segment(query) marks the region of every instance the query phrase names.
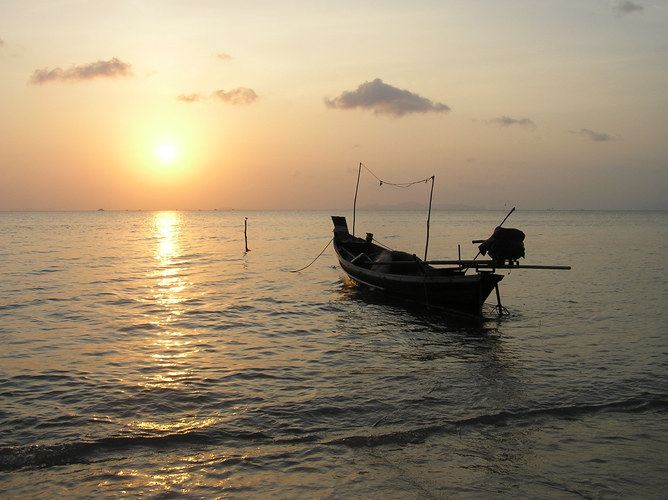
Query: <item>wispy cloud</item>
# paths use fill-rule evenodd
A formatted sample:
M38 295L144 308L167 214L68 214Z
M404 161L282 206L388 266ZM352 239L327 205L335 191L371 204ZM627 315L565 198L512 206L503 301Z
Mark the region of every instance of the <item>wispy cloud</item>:
M619 16L624 15L643 10L643 6L633 2L629 0L620 0L615 6L615 10Z
M192 93L190 94L181 94L175 98L179 101L189 103L197 102L202 100L206 98L202 94L198 93Z
M240 87L235 89L227 91L223 90L218 90L207 96L201 93L181 94L175 98L179 101L187 103L192 103L204 101L211 99L219 100L227 104L236 105L247 105L259 100L259 97L255 91L249 88L244 87Z
M593 141L598 142L612 141L613 139L609 134L597 132L587 129L583 128L578 131L571 131L571 133L576 134L582 135Z
M450 107L441 103L435 103L428 99L407 90L403 90L387 84L377 77L374 81L362 83L355 91L344 91L340 96L333 99L325 98L326 107L338 109L352 109L359 108L371 110L376 114L387 114L397 117L412 113L441 112L450 112Z
M57 81L74 82L90 80L98 78L114 78L132 76L131 65L117 58L113 58L107 61L99 61L87 64L72 67L66 70L59 67L54 69L43 69L35 70L29 80L30 84L39 85L50 82Z
M232 56L226 53L217 53L216 56L219 60L226 61L230 61L234 58Z
M214 92L213 96L228 104L237 105L245 105L250 104L259 99L258 95L251 88L240 87L229 91L219 90Z
M506 116L503 116L491 119L488 123L498 125L502 127L507 127L511 126L516 125L523 127L528 127L535 128L535 125L533 121L527 118L516 119Z

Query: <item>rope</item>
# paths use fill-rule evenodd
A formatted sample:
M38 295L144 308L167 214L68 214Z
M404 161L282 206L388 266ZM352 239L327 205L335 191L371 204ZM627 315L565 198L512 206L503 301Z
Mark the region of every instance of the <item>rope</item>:
M378 240L374 237L373 240L376 243L380 246L390 251L395 251L394 249L383 243Z
M409 182L403 183L394 183L382 180L368 167L362 163L360 163L360 166L365 168L375 179L379 181L380 186L384 185L384 184L400 188L407 188L414 185L422 183L426 183L433 179L430 177L416 181Z
M316 262L319 257L324 253L332 242L334 238L332 238L318 255L313 260L313 261L304 267L296 270L289 270L289 272L299 272L304 270L311 266L312 264Z
M375 179L379 181L381 188L384 184L400 188L407 188L417 184L425 183L425 184L431 181L431 187L429 201L428 214L426 224L426 238L424 256L424 260L427 261L428 250L430 234L430 225L435 177L433 175L427 178L416 181L401 183L393 183L382 180L369 168L360 161L353 209L353 236L355 233L356 206L361 170L363 166Z
M359 188L360 177L362 166L378 181L381 188L384 184L400 188L407 188L417 184L431 182L431 189L430 193L428 215L426 225L426 237L424 259L426 261L427 257L430 233L430 224L435 176L431 176L427 178L416 181L401 183L393 183L381 180L369 167L360 162L358 172L353 208L353 215L352 234L355 235L356 211L356 207Z

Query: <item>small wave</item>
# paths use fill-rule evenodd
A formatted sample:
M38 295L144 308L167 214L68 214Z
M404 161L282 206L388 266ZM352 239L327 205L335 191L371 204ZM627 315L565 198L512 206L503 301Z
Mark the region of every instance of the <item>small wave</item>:
M138 301L134 299L126 298L121 298L109 302L110 305L117 306L123 306L134 305L138 303Z
M0 304L0 311L9 311L26 307L30 304L26 303L13 303L11 304L6 304L4 305Z
M134 435L105 437L95 440L64 443L0 447L0 471L11 471L26 468L39 468L78 463L91 463L105 459L104 455L128 451L138 447L146 447L159 449L178 446L205 445L218 445L232 441L251 442L255 444L270 443L293 444L305 442L319 442L326 445L354 448L418 444L435 435L460 433L463 429L482 426L539 425L547 419L574 419L604 413L623 413L662 412L668 410L668 399L647 397L601 404L506 411L444 422L435 425L363 435L359 434L324 440L311 430L291 428L288 436L283 429L279 436L272 436L264 432L239 429L210 428L206 430L198 429L189 429L182 432L165 434L146 432ZM320 409L324 414L337 413L340 408L329 407Z
M452 425L444 424L446 425L432 426L421 428L374 435L362 436L353 436L338 438L325 442L325 444L334 445L344 445L352 448L381 446L391 444L405 445L406 444L417 444L422 442L431 435L436 434L441 434L451 429L455 429Z
M661 399L648 399L636 398L623 401L588 405L580 405L522 410L518 411L506 411L493 414L474 417L456 422L458 426L481 425L503 425L518 421L525 421L538 420L542 418L550 418L565 419L576 418L604 412L635 413L666 410L668 406L668 401Z
M591 405L559 407L511 411L504 411L494 414L482 415L459 420L443 422L443 424L386 433L348 436L327 441L323 444L332 445L342 445L353 448L364 447L373 447L394 444L400 445L421 443L432 435L451 433L459 433L463 428L479 426L503 426L517 424L538 424L541 419L574 419L601 413L641 413L668 410L668 400L635 398L623 401Z
M271 441L275 444L287 444L292 445L296 444L314 442L318 442L322 440L318 435L314 434L307 434L302 436L293 436L282 438L276 438ZM298 435L299 431L296 432Z
M161 329L160 326L152 323L141 323L123 327L118 330L121 332L126 333L138 331L159 330Z
M67 463L88 462L83 458L94 449L94 443L79 443L76 444L36 445L8 447L0 448L0 471L10 471L20 469L27 467L44 467L69 464Z
M244 441L271 440L268 436L262 432L238 431L227 431L218 429L214 432L204 432L196 430L181 433L160 435L126 436L109 437L96 440L54 444L0 447L0 471L11 471L26 468L37 468L64 465L75 463L90 463L100 460L99 453L104 452L120 452L138 447L162 448L181 445L200 445L220 443L227 440Z
M37 270L27 273L29 275L33 275L38 276L52 273L61 272L64 270L61 268L55 267L51 267L49 268L48 268Z

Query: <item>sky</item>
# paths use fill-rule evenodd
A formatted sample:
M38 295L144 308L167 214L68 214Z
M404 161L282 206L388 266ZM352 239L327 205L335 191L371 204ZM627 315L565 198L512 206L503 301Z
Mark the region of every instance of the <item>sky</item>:
M0 1L0 210L332 209L352 207L359 164L363 163L358 207L422 205L428 199L428 186L394 190L390 185L435 176L434 205L443 208L640 210L668 208L668 4L665 0L587 0L311 1L115 0Z

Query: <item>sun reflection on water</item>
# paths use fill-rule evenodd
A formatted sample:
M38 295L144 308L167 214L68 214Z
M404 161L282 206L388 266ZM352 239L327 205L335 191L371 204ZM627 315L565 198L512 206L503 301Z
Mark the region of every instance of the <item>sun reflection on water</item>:
M179 259L180 255L179 239L182 222L178 212L161 212L155 215L154 224L154 237L158 242L155 253L155 257L158 262L157 268L151 274L158 279L157 285L154 289L154 298L157 304L164 307L168 310L168 314L158 320L166 322L172 321L183 312L180 306L186 299L184 292L187 286L184 274L183 261Z
M135 422L134 426L140 429L165 432L169 432L195 430L200 430L218 423L217 419L209 417L209 418L196 419L196 418L170 423L145 421Z
M149 272L149 277L153 282L151 302L156 305L149 317L149 322L157 327L157 332L150 343L149 356L152 361L152 368L142 384L148 388L176 389L190 377L190 370L187 365L187 358L199 350L178 326L177 322L180 316L187 311L186 305L190 284L187 279L187 262L183 259L180 241L183 222L182 217L178 212L158 212L153 219L153 237L157 243L155 249L156 267Z

